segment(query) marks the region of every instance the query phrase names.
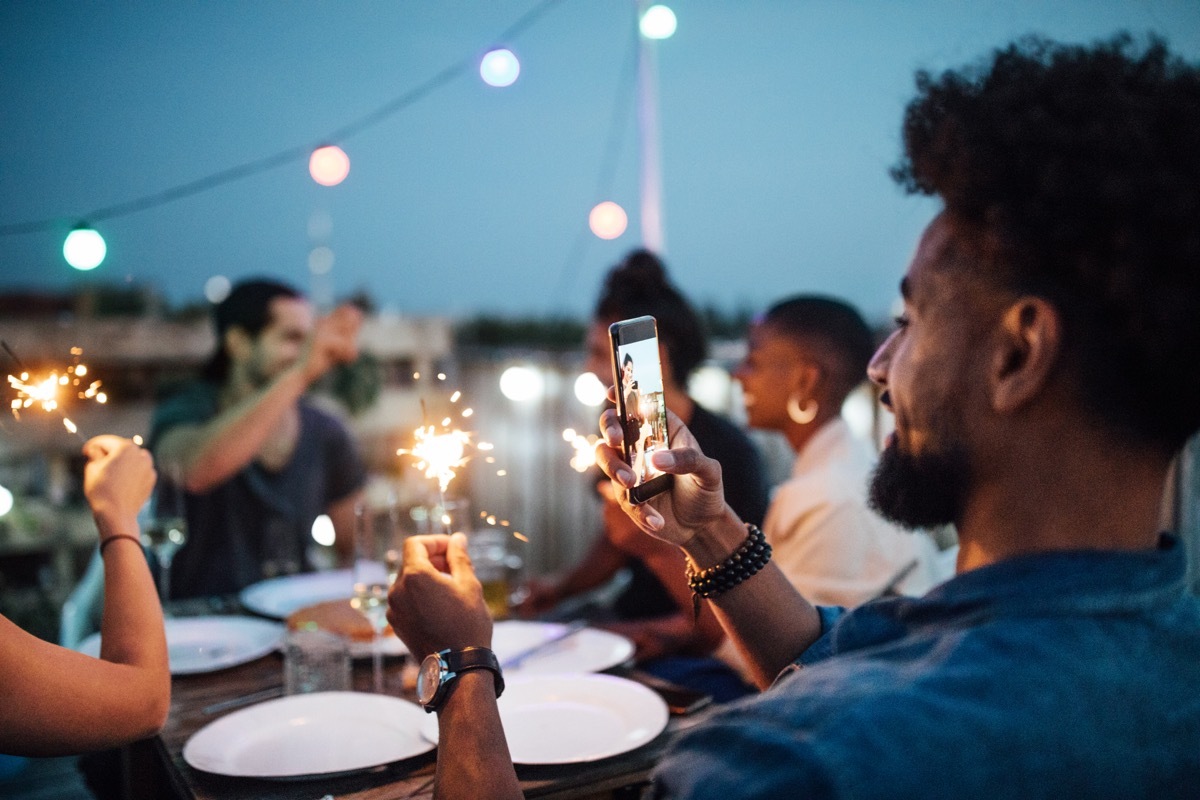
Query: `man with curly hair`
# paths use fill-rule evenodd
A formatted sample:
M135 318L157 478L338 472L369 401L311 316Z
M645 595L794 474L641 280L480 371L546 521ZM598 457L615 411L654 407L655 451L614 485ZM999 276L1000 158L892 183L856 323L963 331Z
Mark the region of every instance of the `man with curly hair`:
M780 674L766 694L724 708L678 737L655 771L653 796L667 798L1182 798L1200 793L1200 602L1185 591L1185 558L1178 540L1157 530L1160 501L1171 457L1200 425L1200 373L1190 366L1200 344L1200 68L1173 57L1160 41L1139 44L1125 36L1089 48L1030 39L998 51L980 67L919 77L904 125L905 157L895 175L908 190L939 196L944 207L928 226L901 285L905 312L867 370L897 420L870 490L877 509L906 526L955 523L961 542L957 576L923 597L879 600L851 611L814 607L794 592L762 546L720 499L720 470L675 420L674 450L653 454L654 466L677 476L671 492L626 511L646 533L680 546L705 581L694 581L762 678ZM460 540L411 541L404 577L392 595L393 622L414 652L487 644L489 631L478 594ZM466 797L470 779L486 775L490 797L517 797L520 790L507 765L490 676L476 670L434 701L441 720L440 797ZM607 411L597 460L619 486L633 480L618 451L621 429Z

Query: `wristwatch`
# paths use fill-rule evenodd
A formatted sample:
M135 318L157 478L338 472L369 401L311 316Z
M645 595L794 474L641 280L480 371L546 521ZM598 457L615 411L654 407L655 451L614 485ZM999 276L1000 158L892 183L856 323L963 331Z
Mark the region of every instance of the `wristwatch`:
M465 671L473 669L485 669L493 672L496 698L500 697L504 689L504 682L500 665L494 651L483 647L468 647L461 650L446 649L429 655L422 662L417 679L417 699L428 714L437 711L448 696L454 680Z

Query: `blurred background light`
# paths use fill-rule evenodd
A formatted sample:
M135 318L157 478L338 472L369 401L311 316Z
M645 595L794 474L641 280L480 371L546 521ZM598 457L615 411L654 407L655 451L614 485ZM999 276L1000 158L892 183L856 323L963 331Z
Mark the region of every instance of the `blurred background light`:
M542 398L545 386L544 377L537 368L525 366L513 366L506 369L501 375L499 383L501 391L505 397L514 402L523 402Z
M5 487L0 486L0 518L6 515L11 511L14 502L12 492Z
M332 232L333 224L332 216L327 211L321 210L311 212L307 224L307 232L310 239L314 242L320 242L328 239Z
M315 149L310 157L309 166L310 174L314 181L323 186L334 186L340 184L347 176L350 169L350 161L345 152L339 146L329 145Z
M670 8L664 5L658 4L647 9L640 19L639 27L642 35L647 38L659 40L671 37L676 32L677 22L675 14Z
M875 426L876 400L870 384L864 383L848 395L841 409L841 415L855 435L866 441L872 441Z
M605 201L596 205L589 214L589 226L592 232L599 238L609 240L618 238L625 232L628 221L626 213L622 207L613 201Z
M214 275L205 282L204 289L204 294L207 300L213 304L218 304L227 298L231 290L231 282L229 278L223 275Z
M514 53L507 49L499 48L487 52L483 57L480 64L480 74L485 83L495 87L506 87L511 85L517 80L520 70L520 64Z
M334 265L335 257L334 253L331 248L324 246L318 246L311 250L308 257L308 266L312 275L323 275L329 273Z
M708 363L696 369L688 379L688 392L702 407L724 413L730 408L733 379L724 368Z
M311 533L312 537L317 544L324 546L332 546L335 541L335 529L331 519L328 515L319 515L313 522Z
M587 406L594 407L601 405L606 400L607 388L597 376L590 372L584 372L577 377L574 383L574 393L579 402Z
M68 264L75 269L84 271L93 269L101 264L106 255L106 243L100 234L86 225L82 224L72 230L65 239L63 247L63 255Z

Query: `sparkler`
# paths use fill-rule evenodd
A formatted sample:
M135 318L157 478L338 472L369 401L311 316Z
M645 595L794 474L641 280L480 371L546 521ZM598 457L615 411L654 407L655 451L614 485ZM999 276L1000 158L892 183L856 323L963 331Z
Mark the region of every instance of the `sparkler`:
M87 381L88 367L80 361L82 349L78 347L71 347L72 362L60 373L57 368L42 376L35 376L30 373L7 343L0 341L0 345L16 364L20 374L9 374L6 379L16 394L10 405L14 417L20 421L20 412L35 406L46 412L57 412L61 417L65 428L83 440L87 440L78 430L77 425L66 415L63 406L73 400L88 400L103 404L107 402L107 394L101 390L101 380Z
M462 467L481 454L488 454L495 448L491 442L474 440L475 433L455 427L452 416L444 416L438 425L428 422L428 411L423 398L421 402L423 424L415 429L413 447L397 449L397 456L414 458L414 465L427 478L436 480L439 492L440 521L446 533L451 533L451 516L446 510L446 491ZM449 403L457 408L463 392L456 390L449 396ZM474 409L467 407L458 412L462 419L473 417ZM530 540L518 531L511 531L515 537L525 542ZM483 455L484 462L494 465L495 459L489 455ZM495 473L502 478L507 475L507 470L499 469ZM445 373L437 373L437 381L446 381ZM414 373L414 380L420 379L420 373ZM506 519L503 524L506 528L509 524Z

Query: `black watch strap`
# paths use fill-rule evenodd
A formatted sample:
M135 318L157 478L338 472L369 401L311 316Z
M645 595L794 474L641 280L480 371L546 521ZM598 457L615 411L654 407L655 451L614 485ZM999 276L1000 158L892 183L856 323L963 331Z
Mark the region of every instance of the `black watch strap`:
M474 669L484 669L489 670L493 673L496 698L500 697L504 689L504 683L501 666L494 652L490 649L482 647L468 647L461 650L452 650L444 655L444 659L450 672L457 674Z

